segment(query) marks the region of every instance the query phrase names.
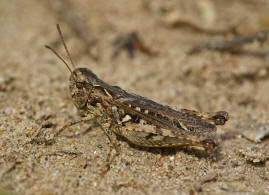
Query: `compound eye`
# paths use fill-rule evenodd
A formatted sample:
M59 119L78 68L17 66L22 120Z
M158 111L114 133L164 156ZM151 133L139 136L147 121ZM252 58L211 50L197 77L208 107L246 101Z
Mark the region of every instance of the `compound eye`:
M81 82L77 82L76 85L76 86L78 89L82 89L84 86L85 85Z

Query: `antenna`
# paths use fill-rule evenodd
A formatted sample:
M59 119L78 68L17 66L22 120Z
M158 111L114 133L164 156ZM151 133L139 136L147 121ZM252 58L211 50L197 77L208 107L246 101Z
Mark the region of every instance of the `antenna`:
M54 49L47 45L45 45L45 49L46 48L50 50L63 62L71 73L72 73L72 71L68 64L67 63Z
M59 34L61 38L61 40L68 55L70 61L74 69L75 69L75 66L73 62L69 51L65 43L63 35L61 31L60 26L59 24L55 25L57 26L57 29Z

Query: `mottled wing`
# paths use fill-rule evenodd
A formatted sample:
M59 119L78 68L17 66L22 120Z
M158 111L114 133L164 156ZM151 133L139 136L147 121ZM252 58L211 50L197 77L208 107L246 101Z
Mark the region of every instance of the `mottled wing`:
M216 126L209 121L205 120L194 112L180 112L173 109L168 106L161 105L153 101L138 95L126 92L118 87L109 86L107 89L111 95L113 99L112 104L119 106L131 113L137 115L141 117L146 121L152 124L154 124L162 128L168 129L174 133L180 135L184 134L199 135L208 133L216 131Z

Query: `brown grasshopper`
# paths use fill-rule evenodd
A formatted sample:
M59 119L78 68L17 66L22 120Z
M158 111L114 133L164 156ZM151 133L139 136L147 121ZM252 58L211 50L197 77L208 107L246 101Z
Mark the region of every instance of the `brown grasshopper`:
M75 105L83 118L81 121L72 122L63 127L62 130L66 127L82 121L88 121L94 119L98 122L113 145L116 147L116 135L124 136L130 142L136 145L147 147L182 147L201 150L212 150L216 145L212 137L216 131L216 125L224 125L228 118L228 112L222 111L211 113L204 113L183 109L178 111L166 106L157 103L144 97L128 92L116 86L111 86L100 79L90 70L86 68L75 68L74 64L64 41L59 25L56 26L70 61L74 69L72 70L61 56L54 50L46 44L46 48L50 49L54 54L60 58L67 67L71 73L69 86L72 99Z

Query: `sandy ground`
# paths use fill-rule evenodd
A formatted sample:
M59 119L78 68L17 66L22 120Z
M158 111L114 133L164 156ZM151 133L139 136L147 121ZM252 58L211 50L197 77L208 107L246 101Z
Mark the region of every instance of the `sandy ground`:
M265 0L241 0L165 1L139 0L135 1L119 0L105 0L95 1L91 0L53 1L22 1L0 1L0 142L0 194L143 194L221 194L225 193L246 194L269 194L269 139L265 139L269 129L269 51L268 40L262 44L255 42L242 46L242 52L235 54L225 52L204 50L199 53L188 55L188 50L201 41L210 41L231 38L235 36L229 27L234 26L238 35L246 35L266 29L269 25L269 3ZM67 122L79 118L77 111L69 95L68 84L69 73L66 67L49 51L43 47L48 43L65 56L55 25L60 23L72 55L77 66L89 68L105 81L175 108L184 108L202 111L215 111L224 110L230 113L230 121L217 130L218 148L213 152L202 152L180 149L145 149L132 146L123 140L119 140L121 153L110 165L111 169L105 175L101 175L106 165L105 161L110 150L109 142L101 129L90 124L79 124L64 131L61 137L53 138L53 133ZM132 60L123 51L115 60L110 59L114 49L113 42L117 35L136 31L145 45L159 55L149 56L138 51ZM82 28L84 35L75 32L75 23ZM82 134L89 126L93 126L89 132ZM175 25L178 21L184 25Z

